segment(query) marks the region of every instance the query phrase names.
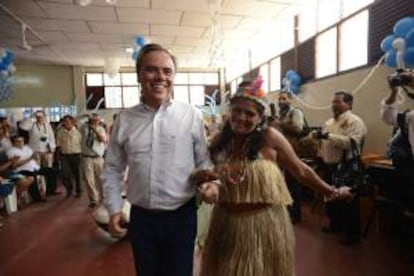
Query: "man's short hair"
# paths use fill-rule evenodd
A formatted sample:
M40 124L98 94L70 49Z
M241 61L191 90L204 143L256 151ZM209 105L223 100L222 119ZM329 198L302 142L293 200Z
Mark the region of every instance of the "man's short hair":
M292 93L287 91L282 90L282 91L279 92L279 95L284 94L286 94L289 99L293 98L292 97Z
M343 96L343 101L348 104L352 109L353 101L353 95L348 92L344 91L338 91L333 94L336 96Z
M65 115L62 119L62 121L66 119L67 119L73 123L75 122L75 118L73 116L69 115Z
M142 66L144 57L151 52L156 51L161 51L166 53L169 55L173 62L175 69L177 68L177 62L175 56L170 53L170 51L158 44L151 43L146 45L141 48L138 54L138 56L136 60L136 72L139 73Z

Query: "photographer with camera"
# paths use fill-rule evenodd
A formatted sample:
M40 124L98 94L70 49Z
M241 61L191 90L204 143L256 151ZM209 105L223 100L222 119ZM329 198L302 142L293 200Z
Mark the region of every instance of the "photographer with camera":
M35 121L29 133L29 145L34 152L36 161L42 166L47 167L52 167L53 159L53 153L56 147L55 141L54 132L49 122L46 121L45 114L42 110L35 111Z
M34 158L37 163L42 167L46 181L46 191L48 195L55 194L56 190L56 173L53 167L53 159L54 153L56 146L55 140L54 131L50 123L46 121L45 114L43 110L39 110L35 112L35 121L32 126L29 130L29 147L33 150L34 154Z
M89 207L94 208L100 204L103 198L102 191L102 186L100 176L102 172L104 163L104 155L106 148L107 136L105 128L101 126L101 117L96 113L92 113L89 118L88 122L80 128L81 137L82 165L82 171L86 186L89 199Z
M408 110L404 112L399 112L397 105L397 97L400 89L404 90L409 98L414 99L414 93L409 91L414 88L414 72L406 70L399 70L395 73L391 74L388 78L388 82L390 89L390 93L388 97L381 102L381 119L387 124L399 128L393 139L400 135L400 139L405 140L406 148L403 152L405 152L406 156L391 156L395 170L395 176L397 177L398 189L394 192L395 199L402 203L407 207L414 211L414 170L413 172L414 164L413 158L414 154L414 110Z

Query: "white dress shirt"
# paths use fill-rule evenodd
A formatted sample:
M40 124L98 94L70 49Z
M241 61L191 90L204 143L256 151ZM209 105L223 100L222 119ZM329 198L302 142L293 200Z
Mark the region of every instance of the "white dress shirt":
M5 136L1 138L0 139L0 153L7 153L7 152L12 146L12 142L11 144L10 138L9 138Z
M26 159L32 156L33 154L33 150L29 147L25 145L22 148L12 147L8 150L7 155L9 159L13 158L13 157L17 156L21 159ZM21 171L28 171L32 172L36 171L40 169L40 167L33 158L26 163L14 169L14 171L18 172Z
M347 150L346 158L350 158L351 154L350 150L351 146L350 138L354 139L360 147L363 139L366 135L367 129L362 119L349 110L339 115L337 119L331 118L325 123L322 129L323 132L329 132L328 139L321 140L321 146L319 155L325 163L330 164L338 163L343 159L344 150Z
M208 168L212 166L208 151L204 127L201 112L188 104L171 100L164 104L156 111L142 103L120 113L113 127L106 155L103 177L104 202L110 214L120 212L122 207L121 186L125 169L128 165L129 169L127 184L127 197L131 204L147 209L160 210L174 210L181 206L196 194L196 186L189 184L189 176L195 168Z
M397 117L399 112L397 107L397 103L395 102L392 104L387 105L384 99L381 104L381 119L387 124L396 127L398 126ZM414 110L412 110L408 112L407 111L405 121L408 131L408 136L411 147L412 152L414 155Z
M56 147L54 132L50 124L48 123L39 124L35 121L29 131L29 145L31 149L35 152L47 152L49 151L54 152ZM41 140L42 137L46 138L45 142Z

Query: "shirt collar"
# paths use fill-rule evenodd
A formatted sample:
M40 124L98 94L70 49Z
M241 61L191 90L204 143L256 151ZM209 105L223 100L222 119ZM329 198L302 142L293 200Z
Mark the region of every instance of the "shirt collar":
M351 110L348 110L339 115L337 119L335 120L338 121L343 120L345 118L351 113Z
M138 109L142 111L152 112L156 111L153 108L146 104L144 102L141 97L140 104L139 102L138 107L137 105ZM165 103L161 104L160 109L165 109L170 106L174 103L174 100L170 97Z

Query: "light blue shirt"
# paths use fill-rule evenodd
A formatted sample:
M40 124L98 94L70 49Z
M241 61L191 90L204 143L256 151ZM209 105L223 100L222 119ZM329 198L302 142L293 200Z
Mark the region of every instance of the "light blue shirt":
M189 182L189 177L192 171L196 168L206 169L212 166L209 156L202 116L200 111L188 104L172 100L162 105L156 112L146 105L141 104L121 112L115 121L107 150L104 168L102 177L103 181L104 202L110 214L120 212L122 208L121 185L125 168L129 166L127 185L127 197L131 204L153 210L174 210L181 206L196 194L196 187Z

